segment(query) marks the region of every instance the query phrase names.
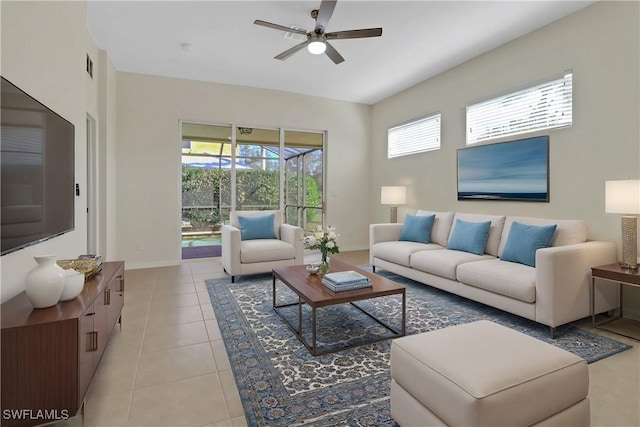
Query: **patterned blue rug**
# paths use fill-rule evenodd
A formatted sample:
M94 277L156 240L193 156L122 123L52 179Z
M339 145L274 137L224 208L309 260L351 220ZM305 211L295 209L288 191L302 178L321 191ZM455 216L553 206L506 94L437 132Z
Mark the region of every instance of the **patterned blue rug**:
M262 275L238 277L233 285L228 278L206 280L206 284L229 357L249 426L290 426L305 425L328 426L395 426L389 408L389 354L391 341L387 340L331 354L313 357L272 308L272 275ZM556 339L550 339L548 327L413 281L385 271L377 273L406 286L408 335L482 319L487 319L512 328L576 354L590 363L631 348L626 344L582 330L569 324L556 329ZM347 304L318 309L318 349L327 349L387 334L387 330L352 306ZM394 327L400 326L401 301L399 296L391 296L357 303ZM279 282L277 289L278 304L298 301L295 294ZM310 310L305 305L303 330L310 341ZM283 314L291 321L297 318L297 308L293 307Z

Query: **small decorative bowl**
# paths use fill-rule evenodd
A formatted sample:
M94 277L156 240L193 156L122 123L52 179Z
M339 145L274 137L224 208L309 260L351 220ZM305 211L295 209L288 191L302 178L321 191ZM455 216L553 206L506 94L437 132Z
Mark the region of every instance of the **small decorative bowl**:
M306 267L306 271L310 274L316 274L318 273L320 269L320 265L318 264L307 264Z

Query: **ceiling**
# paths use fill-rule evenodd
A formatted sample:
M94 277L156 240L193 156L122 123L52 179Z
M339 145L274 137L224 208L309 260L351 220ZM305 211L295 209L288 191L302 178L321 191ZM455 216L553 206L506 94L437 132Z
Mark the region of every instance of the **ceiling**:
M311 29L315 26L309 12L319 7L320 1L89 1L88 5L88 28L97 46L107 52L117 70L121 71L278 90L366 104L375 103L492 49L594 3L590 1L391 1L339 0L326 32L364 28L383 27L382 37L350 40L332 40L332 44L346 60L337 66L325 55L312 55L305 48L283 62L272 57L300 42L285 38L284 32L252 24L259 19L283 25Z

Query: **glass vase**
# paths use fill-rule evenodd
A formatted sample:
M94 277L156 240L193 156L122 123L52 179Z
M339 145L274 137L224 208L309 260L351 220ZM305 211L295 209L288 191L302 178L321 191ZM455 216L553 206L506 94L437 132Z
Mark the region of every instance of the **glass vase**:
M330 268L330 261L326 254L322 254L322 257L320 267L320 273L325 274L329 272Z

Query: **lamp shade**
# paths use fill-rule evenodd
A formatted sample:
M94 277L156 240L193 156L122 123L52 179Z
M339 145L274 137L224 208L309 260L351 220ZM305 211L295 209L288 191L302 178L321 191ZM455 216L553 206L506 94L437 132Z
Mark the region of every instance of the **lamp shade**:
M386 205L401 205L406 203L406 186L381 186L381 204Z
M640 180L619 180L615 181L605 181L605 211L608 213L631 214L640 214Z

